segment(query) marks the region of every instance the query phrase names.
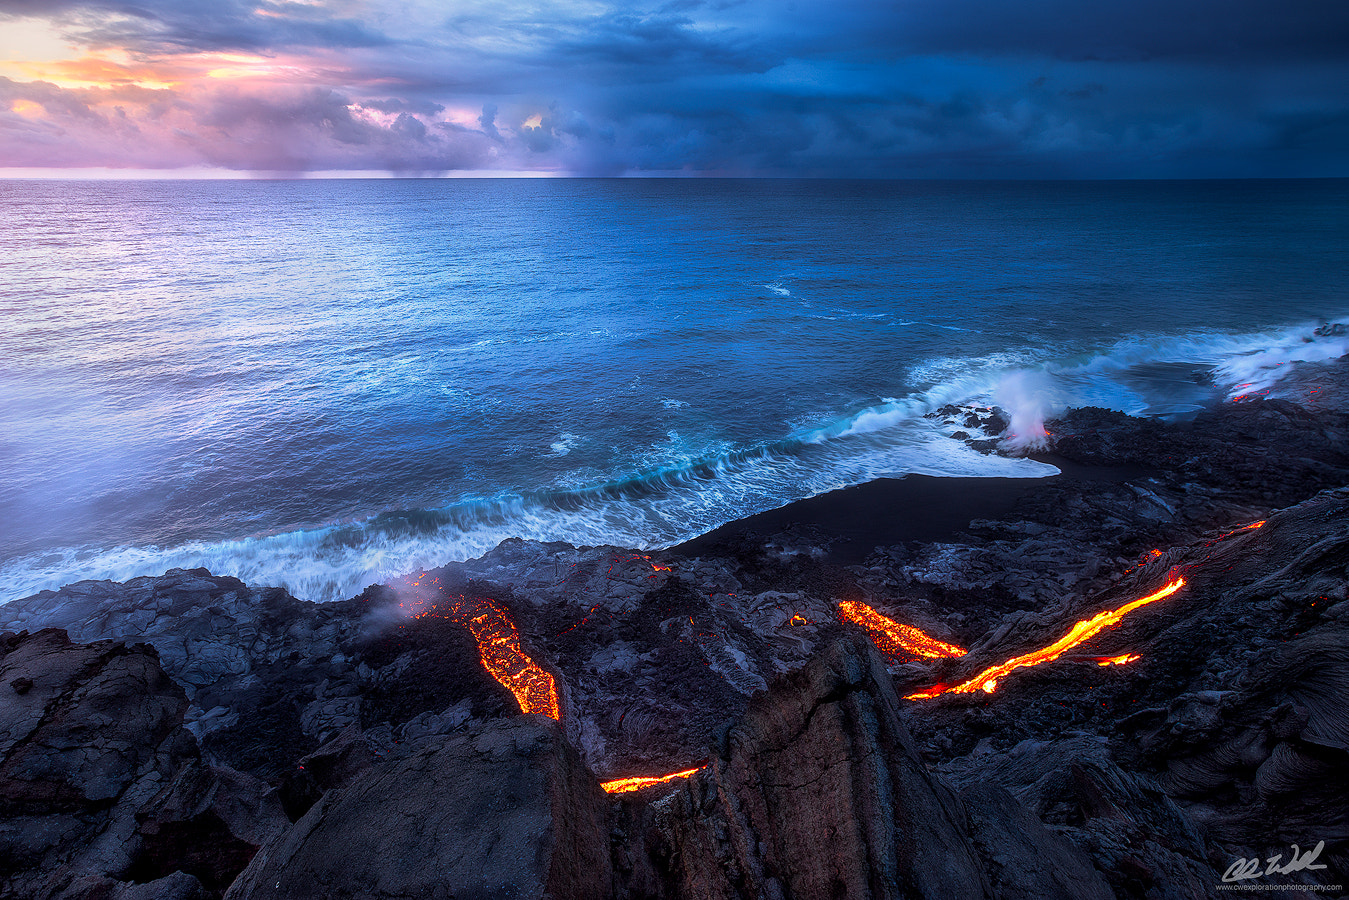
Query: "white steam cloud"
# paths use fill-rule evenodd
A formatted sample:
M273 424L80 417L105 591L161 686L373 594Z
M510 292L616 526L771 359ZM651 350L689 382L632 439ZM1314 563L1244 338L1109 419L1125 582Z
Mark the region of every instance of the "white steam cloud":
M1003 446L1010 450L1025 452L1046 448L1048 435L1044 425L1045 419L1051 410L1050 395L1051 387L1048 375L1043 372L1019 370L1007 374L1000 382L994 393L995 402L1007 412L1010 418L1009 426L1003 437Z

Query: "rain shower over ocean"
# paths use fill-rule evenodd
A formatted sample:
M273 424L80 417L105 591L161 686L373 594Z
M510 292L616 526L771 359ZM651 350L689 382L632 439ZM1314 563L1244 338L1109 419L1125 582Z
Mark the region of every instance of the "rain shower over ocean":
M6 600L87 577L120 579L196 564L315 600L337 599L397 574L481 554L508 536L647 547L670 545L742 516L883 475L1048 475L1049 466L975 454L924 414L947 402L997 402L1030 420L1059 406L1095 404L1143 414L1181 415L1207 401L1276 387L1288 361L1333 359L1349 351L1349 337L1313 333L1349 313L1349 183L1342 181L1040 183L508 179L334 181L0 182L0 579Z

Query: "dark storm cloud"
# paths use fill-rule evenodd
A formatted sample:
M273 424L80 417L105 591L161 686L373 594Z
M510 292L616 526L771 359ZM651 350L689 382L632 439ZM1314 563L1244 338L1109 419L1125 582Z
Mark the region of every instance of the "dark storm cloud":
M499 108L493 103L488 103L483 105L481 113L478 120L484 134L499 142L502 138L495 124L495 118Z
M1349 50L1349 4L1333 0L1138 0L1104 3L1085 0L909 0L903 3L875 4L860 0L839 0L838 4L813 6L802 17L825 43L840 37L836 46L866 47L891 53L1028 54L1067 59L1185 59L1247 61L1254 59L1305 59L1309 57L1342 56Z
M306 91L254 80L228 91L203 81L131 101L116 115L111 94L47 91L45 121L11 111L5 135L78 135L85 156L98 156L94 126L160 143L148 154L240 168L391 168L397 171L437 171L463 167L538 168L594 174L670 171L742 174L976 177L1133 177L1349 174L1349 9L1349 3L1288 0L1138 0L1105 4L1076 0L795 0L673 0L649 5L461 0L450 6L419 0L311 3L169 0L0 0L0 16L45 16L67 36L94 46L122 47L147 65L193 51L239 50L269 57L292 83L322 86Z
M557 39L549 49L557 65L573 64L628 68L635 74L668 75L671 67L702 72L727 70L732 71L762 72L776 64L778 57L767 52L757 36L740 34L728 29L706 33L695 28L693 19L683 16L661 15L642 16L625 13L611 13L586 21L577 36Z
M442 104L426 100L408 100L397 98L387 98L383 99L362 99L359 104L364 108L387 113L413 113L430 116L442 112L445 108Z
M477 134L433 133L417 118L403 111L386 126L355 116L352 101L338 92L318 89L264 97L229 91L218 92L194 115L199 127L194 135L204 157L211 163L236 168L259 168L276 171L301 171L309 169L366 168L365 160L377 161L376 167L394 171L434 172L476 167L483 162L483 137Z
M633 169L713 171L727 174L840 175L889 177L1239 177L1254 175L1325 175L1343 172L1349 141L1335 126L1316 129L1312 123L1334 121L1349 105L1328 86L1346 81L1343 64L1283 71L1284 93L1299 97L1304 111L1298 125L1325 140L1307 139L1294 146L1282 135L1294 126L1281 122L1281 102L1259 96L1269 77L1253 71L1235 79L1188 63L1059 62L1044 76L1045 60L1030 59L993 62L929 57L859 71L851 64L811 67L809 79L786 73L780 79L726 79L716 91L682 91L672 84L655 95L647 85L610 90L604 98L604 115L616 134L616 150L591 147L571 159L571 165L600 167L625 158Z
M1349 49L1349 4L1338 0L1136 0L1101 4L1084 0L911 0L880 4L871 0L799 0L790 4L757 0L735 3L679 2L657 6L616 3L600 14L559 3L519 9L509 2L475 11L453 12L445 25L462 35L511 32L531 38L541 52L534 65L566 60L631 66L638 73L674 64L758 71L784 50L805 55L822 52L854 56L934 53L1039 55L1071 59L1297 59L1344 55ZM141 49L258 49L293 46L374 47L391 42L384 32L353 16L330 16L324 6L276 0L261 3L221 0L0 0L0 16L60 18L74 35L87 42Z

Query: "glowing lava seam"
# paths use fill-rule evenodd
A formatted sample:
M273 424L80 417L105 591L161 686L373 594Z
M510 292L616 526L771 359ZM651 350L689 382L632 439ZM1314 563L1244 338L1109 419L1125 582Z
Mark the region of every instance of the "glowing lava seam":
M1127 665L1130 663L1136 663L1142 658L1136 653L1121 653L1120 656L1099 656L1094 658L1093 662L1103 668L1107 665Z
M695 767L683 771L657 776L638 776L616 779L602 783L601 786L604 791L610 793L622 793L634 791L653 785L667 783L679 779L688 777L699 771L701 767Z
M1077 622L1064 637L1044 648L1027 653L987 669L965 682L952 686L939 685L905 696L909 700L927 699L948 693L971 693L979 689L989 693L995 691L999 680L1017 668L1033 666L1056 659L1065 652L1093 637L1106 628L1114 626L1129 613L1143 606L1172 595L1186 584L1184 577L1178 577L1157 591L1114 610L1103 611L1090 619Z
M1216 540L1222 540L1237 534L1258 529L1264 526L1267 520L1260 520L1240 527L1220 535Z
M1110 657L1098 657L1093 660L1099 667L1105 667L1115 665L1124 665L1136 661L1141 658L1138 654L1130 653L1127 653L1116 656Z
M463 599L453 605L452 619L468 628L478 645L481 663L489 674L516 697L522 712L542 714L556 720L562 718L554 677L535 663L522 649L518 631L506 611L487 598L476 598L472 600Z
M896 622L882 615L866 604L855 601L841 601L838 607L841 619L862 626L881 650L890 654L906 653L929 658L960 658L968 652L961 647L938 640L916 628Z

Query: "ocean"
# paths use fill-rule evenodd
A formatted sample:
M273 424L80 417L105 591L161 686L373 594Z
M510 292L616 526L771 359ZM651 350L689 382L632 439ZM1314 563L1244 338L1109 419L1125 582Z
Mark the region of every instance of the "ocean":
M1002 404L1026 441L1044 416L1070 405L1106 406L1137 414L1182 416L1209 401L1277 392L1291 361L1326 361L1349 353L1349 337L1320 326L1349 320L1349 182L886 182L747 180L0 181L0 601L86 578L119 580L195 565L316 600L339 599L397 575L482 554L507 537L655 548L686 540L733 519L884 475L1043 476L1056 470L1035 461L979 454L951 436L955 426L926 415L947 403Z

